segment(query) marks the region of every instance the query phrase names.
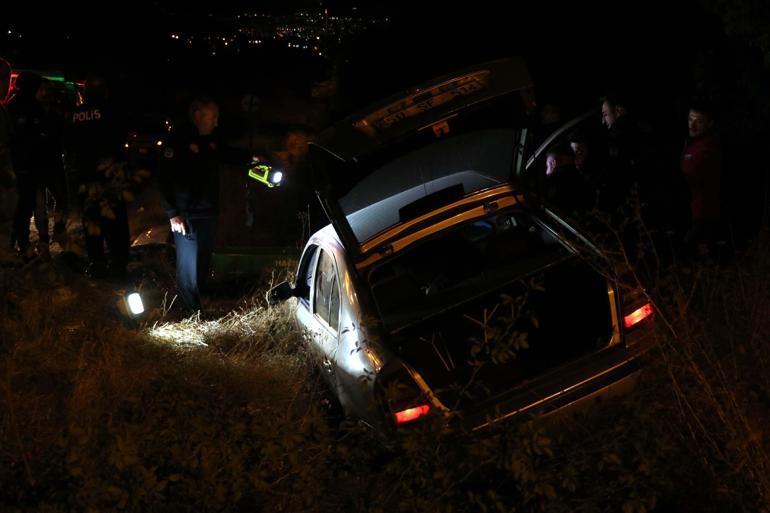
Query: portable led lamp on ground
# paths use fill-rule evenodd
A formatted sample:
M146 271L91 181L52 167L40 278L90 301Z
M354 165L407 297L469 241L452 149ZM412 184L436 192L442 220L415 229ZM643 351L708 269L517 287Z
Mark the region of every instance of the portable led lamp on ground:
M264 164L259 164L249 169L248 174L249 177L264 184L268 187L271 188L281 185L283 175L282 171L272 168L272 166Z
M145 312L144 301L141 294L135 290L128 289L121 300L118 300L118 311L119 309L124 316L131 318L137 318Z
M129 318L134 319L140 317L146 310L144 299L139 291L135 288L131 287L126 290L121 299L117 301L117 307L121 314Z
M143 302L141 296L138 292L132 292L127 294L125 299L128 307L128 311L134 316L137 316L144 313L144 307Z

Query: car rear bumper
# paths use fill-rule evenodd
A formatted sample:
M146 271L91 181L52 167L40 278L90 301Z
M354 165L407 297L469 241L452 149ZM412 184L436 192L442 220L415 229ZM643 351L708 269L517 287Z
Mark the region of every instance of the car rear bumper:
M633 388L641 368L640 359L641 353L628 351L624 348L618 347L587 365L576 365L570 369L562 369L558 374L515 392L497 402L493 410L500 413L492 417L479 414L466 418L465 423L474 432L485 430L496 424L518 417L541 416L556 418L584 408L600 399L625 394ZM491 407L485 407L485 411L490 411Z

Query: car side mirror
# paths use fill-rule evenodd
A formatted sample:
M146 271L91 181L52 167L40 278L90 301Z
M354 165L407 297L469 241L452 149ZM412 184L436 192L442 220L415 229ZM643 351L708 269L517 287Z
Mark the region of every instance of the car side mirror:
M267 300L270 305L276 305L292 297L296 297L296 290L290 285L288 281L285 281L269 290L267 296Z

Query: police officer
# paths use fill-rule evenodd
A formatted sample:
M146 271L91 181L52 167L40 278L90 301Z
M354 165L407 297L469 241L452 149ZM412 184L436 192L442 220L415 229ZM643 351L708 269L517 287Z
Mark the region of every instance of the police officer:
M63 158L64 111L57 102L55 89L51 82L44 79L37 93L37 98L43 113L43 121L44 141L39 149L40 157L45 169L44 181L45 193L52 195L54 210L54 224L53 228L54 240L62 244L66 233L66 221L68 217L68 200ZM44 201L36 206L35 214L45 218L45 225L47 228L48 222L47 203Z
M13 230L19 253L25 261L34 257L34 252L30 245L29 221L38 206L35 220L39 235L38 249L40 254L47 253L49 240L47 216L39 213L45 210L44 180L47 171L45 160L40 150L46 141L46 134L43 109L37 98L38 91L42 83L42 77L32 72L22 72L16 80L15 94L8 104L8 113L11 119L11 154L17 178L18 201L14 215Z
M0 57L0 201L3 205L0 205L1 219L5 218L6 208L6 203L9 199L8 189L16 182L16 173L13 172L13 162L11 159L11 119L5 109L5 100L8 95L11 82L11 65L5 60Z
M16 180L11 154L11 120L7 113L4 103L9 92L11 73L11 68L7 61L0 57L0 221L4 221L12 218L15 207L15 192L12 190Z
M88 274L93 277L102 277L109 271L118 277L125 272L129 254L129 232L126 207L123 195L128 182L122 156L126 133L123 125L108 99L108 90L102 77L94 75L86 79L83 104L75 108L68 121L68 132L67 179L70 184L76 186L80 194L82 219L87 252L89 260ZM109 266L104 251L105 241L109 252Z
M224 163L245 166L252 161L252 153L227 147L216 134L219 118L219 107L213 99L200 97L191 102L188 112L189 122L179 127L172 135L164 152L159 175L163 207L168 215L176 247L176 277L179 296L186 307L196 312L201 309L199 286L204 284L211 262L215 242L219 207L219 164Z

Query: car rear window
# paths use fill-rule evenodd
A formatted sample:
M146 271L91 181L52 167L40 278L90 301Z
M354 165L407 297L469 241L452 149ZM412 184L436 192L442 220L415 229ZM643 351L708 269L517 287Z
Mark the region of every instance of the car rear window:
M505 182L511 177L522 127L526 125L525 109L520 94L510 94L473 106L379 148L350 162L344 163L335 158L324 157L322 152L316 154L317 165L322 167L329 182L328 192L338 203L349 224L357 241L363 242L394 225L411 220L424 213L425 209L411 207L429 198L432 207L437 208L478 191L490 188Z

